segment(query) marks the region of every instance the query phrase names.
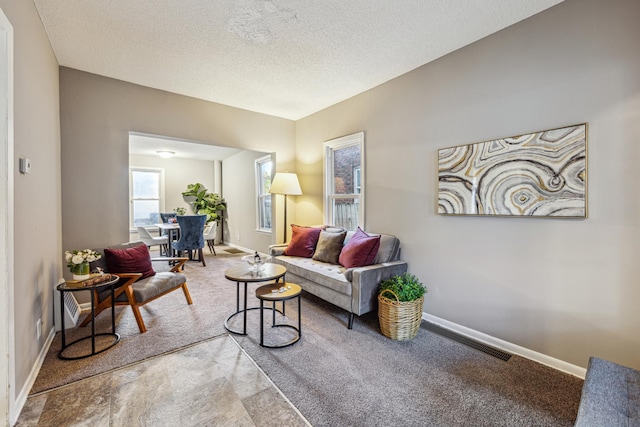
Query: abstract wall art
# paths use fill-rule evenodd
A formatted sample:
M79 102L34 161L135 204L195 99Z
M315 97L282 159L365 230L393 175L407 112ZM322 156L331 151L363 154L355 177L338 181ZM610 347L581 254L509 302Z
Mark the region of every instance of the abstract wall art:
M476 215L587 218L587 123L566 127L438 150L438 213L444 215Z

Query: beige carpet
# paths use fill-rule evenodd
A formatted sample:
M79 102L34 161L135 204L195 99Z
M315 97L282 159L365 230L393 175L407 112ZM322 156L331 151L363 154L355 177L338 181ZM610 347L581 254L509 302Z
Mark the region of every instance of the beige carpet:
M193 262L187 263L185 269L193 304L188 306L182 291L175 291L143 306L141 310L147 329L147 333L141 335L129 306L116 307L116 328L121 337L120 342L107 351L85 359L70 361L61 360L56 356L61 347L61 339L59 331L55 337L32 389L31 394L40 392L85 378L225 333L224 320L235 308L236 284L224 278L224 271L230 267L242 262L241 257L244 253L228 254L224 246L216 246L217 257L206 252L205 258L207 266L203 267L201 263ZM111 327L111 317L109 312L105 311L98 316L96 323L96 332L109 332ZM66 335L67 343L90 333L90 326L68 330ZM90 346L90 339L82 343Z

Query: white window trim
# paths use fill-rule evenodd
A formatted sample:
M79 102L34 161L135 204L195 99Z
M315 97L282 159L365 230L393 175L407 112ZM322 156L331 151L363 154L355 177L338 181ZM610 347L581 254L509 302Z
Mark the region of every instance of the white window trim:
M132 176L132 172L137 171L147 172L152 171L160 173L159 206L160 212L165 212L165 171L163 168L130 166L129 171L129 222L130 232L137 232L137 228L133 226L133 193L132 184L133 180Z
M329 201L335 198L342 198L346 195L333 195L333 170L332 151L356 145L360 145L360 155L361 159L360 173L361 193L347 196L354 196L358 199L359 205L359 226L365 230L365 195L366 191L365 178L366 169L365 164L365 138L364 131L352 134L323 142L323 158L324 188L323 192L324 220L325 224L332 224L332 213L330 207L332 205Z
M261 227L260 219L261 205L261 195L260 193L261 185L260 164L267 162L272 162L271 178L273 181L274 173L274 162L271 155L266 155L255 160L255 164L254 168L255 174L255 183L256 205L256 231L264 233L272 233L273 227L269 228ZM272 211L273 213L273 198L271 194L267 193L264 196L268 195L271 197ZM272 227L273 225L273 216L272 214Z

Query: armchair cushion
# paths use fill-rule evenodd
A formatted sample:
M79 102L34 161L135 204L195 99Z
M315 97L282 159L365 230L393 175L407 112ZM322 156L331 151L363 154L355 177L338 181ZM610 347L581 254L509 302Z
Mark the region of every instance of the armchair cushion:
M141 280L153 276L157 273L153 269L149 252L147 246L143 244L129 248L118 249L104 248L105 259L108 271L116 273L142 273Z

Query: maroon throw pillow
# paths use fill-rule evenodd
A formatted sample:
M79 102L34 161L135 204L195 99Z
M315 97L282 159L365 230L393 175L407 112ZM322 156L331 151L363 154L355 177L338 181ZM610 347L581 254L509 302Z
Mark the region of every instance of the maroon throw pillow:
M305 227L292 224L292 238L283 254L289 256L296 256L310 258L313 256L322 228Z
M106 248L104 251L106 264L108 271L115 274L120 273L142 273L142 279L155 275L156 273L153 269L149 251L146 245L141 245L123 249L112 249Z
M380 245L380 236L370 236L358 227L357 230L345 246L343 247L339 257L339 263L346 268L360 267L362 266L371 265L375 259Z

